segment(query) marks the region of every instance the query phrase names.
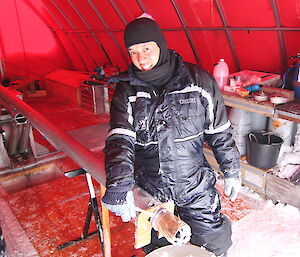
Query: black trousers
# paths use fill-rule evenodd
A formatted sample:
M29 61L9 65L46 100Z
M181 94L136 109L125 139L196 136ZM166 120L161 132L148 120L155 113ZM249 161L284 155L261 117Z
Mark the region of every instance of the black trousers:
M191 182L185 187L185 190L181 190L183 185L178 182L178 187L168 188L170 192L168 198L173 200L175 204L175 211L178 216L191 227L192 232L191 243L195 245L205 247L208 251L212 252L217 256L227 252L227 251L232 244L231 237L232 233L230 220L220 212L221 208L221 203L219 194L215 187L216 179L214 172L211 169L203 167L199 167L198 173L200 178L195 183ZM158 239L156 231L152 231L152 240L150 245L144 247L143 250L146 252L152 251L162 246L169 244L165 238ZM140 181L140 186L159 199L162 194L154 185L151 185L151 180L145 175Z
M232 232L231 231L231 223L227 217L222 215L222 225L217 229L211 232L205 234L197 233L193 233L191 239L190 243L194 245L201 246L205 247L208 251L213 252L217 256L227 252L232 244L231 237ZM141 248L147 254L159 248L168 245L172 245L164 238L166 237L158 238L158 233L152 228L151 235L151 243Z

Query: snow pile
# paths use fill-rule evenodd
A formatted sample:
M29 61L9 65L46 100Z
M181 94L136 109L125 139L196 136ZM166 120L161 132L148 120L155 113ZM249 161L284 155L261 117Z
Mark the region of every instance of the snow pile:
M296 173L300 174L300 124L298 124L297 127L297 133L295 137L295 141L293 146L282 146L280 151L281 155L278 159L278 165L272 169L273 174L274 174L281 178L286 178L288 179L293 177L293 175L297 176Z
M268 201L262 210L258 210L249 214L240 220L233 223L232 230L233 228L233 244L228 253L228 257L300 257L300 213L298 209L289 205L279 204L275 205L270 201Z

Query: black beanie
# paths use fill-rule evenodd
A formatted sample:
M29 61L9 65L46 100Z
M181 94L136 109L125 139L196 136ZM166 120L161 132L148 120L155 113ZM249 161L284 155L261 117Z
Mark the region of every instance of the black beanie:
M126 48L128 48L133 45L152 41L156 42L160 49L167 49L167 44L164 36L160 28L156 22L151 19L147 18L138 18L129 23L125 28L124 37Z
M125 44L127 49L133 45L152 41L156 42L160 50L160 54L159 59L157 63L153 69L146 71L140 71L132 63L133 71L138 78L149 83L153 85L161 92L163 87L170 79L175 69L175 62L173 56L170 55L170 51L168 48L166 40L160 28L156 22L151 19L147 18L138 18L129 23L125 28L124 37Z

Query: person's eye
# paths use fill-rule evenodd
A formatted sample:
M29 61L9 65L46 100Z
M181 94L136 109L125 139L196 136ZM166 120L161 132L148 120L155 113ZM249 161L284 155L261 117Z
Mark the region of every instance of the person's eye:
M150 50L150 47L146 47L144 50L144 52L150 52L151 48Z
M132 56L136 55L136 52L134 51L130 51L130 56Z

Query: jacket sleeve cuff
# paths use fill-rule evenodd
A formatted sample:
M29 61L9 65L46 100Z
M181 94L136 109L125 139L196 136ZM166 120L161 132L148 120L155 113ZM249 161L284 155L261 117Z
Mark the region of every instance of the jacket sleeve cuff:
M121 205L126 203L126 198L127 192L112 192L106 191L103 197L102 198L102 202L103 202L110 205Z
M224 178L240 178L241 176L239 168L238 170L232 169L230 170L229 168L228 170L224 170L222 171L224 175Z

